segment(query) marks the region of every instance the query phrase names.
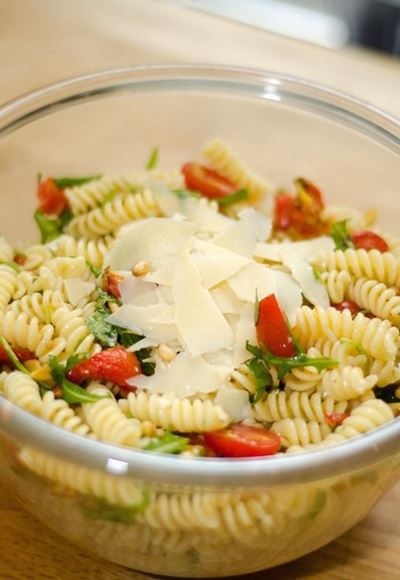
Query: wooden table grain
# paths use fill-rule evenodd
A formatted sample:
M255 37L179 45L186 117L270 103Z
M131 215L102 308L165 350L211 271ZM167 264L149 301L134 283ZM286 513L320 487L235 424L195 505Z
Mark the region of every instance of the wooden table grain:
M381 500L364 520L349 532L330 544L309 555L289 564L270 570L236 578L246 580L289 580L293 579L334 580L394 580L400 578L400 524L398 512L400 501L400 483ZM8 490L0 489L0 580L148 580L157 578L112 564L89 555L47 529L22 508Z

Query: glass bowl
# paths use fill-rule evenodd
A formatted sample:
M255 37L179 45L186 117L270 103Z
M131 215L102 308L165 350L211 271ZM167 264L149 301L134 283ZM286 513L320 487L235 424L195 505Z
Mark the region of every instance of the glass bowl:
M48 526L85 549L111 561L146 572L174 576L205 577L241 574L268 568L299 557L326 544L356 524L400 476L400 421L395 421L368 434L326 450L289 456L239 460L201 459L152 454L97 442L66 432L27 413L0 397L1 477L5 485L12 485L27 508ZM235 68L200 66L148 66L107 71L62 82L14 100L0 108L0 185L2 193L1 232L13 241L36 239L31 218L35 203L34 188L36 174L57 175L123 171L142 167L154 145L160 148L161 167L171 168L198 156L203 145L210 137L222 137L252 167L276 186L289 186L295 176L303 175L320 185L330 203L351 205L359 209L378 208L384 227L396 226L399 188L400 122L367 104L309 82L272 73Z

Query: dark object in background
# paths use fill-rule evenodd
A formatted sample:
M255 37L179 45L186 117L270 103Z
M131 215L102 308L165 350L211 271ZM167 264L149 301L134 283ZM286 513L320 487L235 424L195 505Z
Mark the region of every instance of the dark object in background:
M400 2L395 2L386 0L374 0L374 1L366 3L365 10L360 13L360 20L355 41L361 45L390 53L394 55L400 56Z

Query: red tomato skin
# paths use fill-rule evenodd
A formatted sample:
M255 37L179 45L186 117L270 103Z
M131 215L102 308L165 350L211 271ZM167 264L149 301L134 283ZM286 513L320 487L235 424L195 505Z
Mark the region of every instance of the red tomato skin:
M270 351L274 355L287 358L296 356L296 350L291 336L289 332L285 318L274 294L271 294L259 302L259 315L256 324L256 331L258 342L262 345L266 346Z
M386 241L382 237L375 233L367 230L368 231L357 232L359 233L353 233L351 237L356 249L360 249L369 250L375 249L383 253L389 251L389 247Z
M121 295L118 284L124 279L119 275L113 272L107 272L104 283L104 291L118 299L120 299Z
M334 304L333 306L336 310L341 311L348 310L352 313L351 314L353 317L357 315L361 310L358 305L354 302L350 300L346 300L338 304Z
M276 454L279 450L281 445L280 437L276 433L259 428L240 424L236 424L223 431L219 431L204 433L204 439L208 447L212 449L218 456L235 458L267 456Z
M185 180L186 187L191 190L199 192L204 196L211 199L220 198L233 193L238 189L233 183L210 168L198 163L187 163L183 165L182 170Z
M51 177L39 182L38 187L39 208L47 215L60 215L68 208L68 202L63 189L59 188Z
M13 348L13 350L15 354L20 361L24 362L28 360L35 359L35 354L28 350L19 348ZM0 345L0 363L10 364L11 362L4 348Z
M22 266L24 266L27 260L26 256L22 255L23 254L19 254L15 256L14 261L17 265Z
M321 191L310 181L300 177L295 180L296 185L304 190L312 199L316 206L320 209L324 209L325 205Z
M125 381L141 373L139 361L134 353L121 346L117 346L105 350L78 364L68 373L68 379L75 383L80 384L87 380L103 380L110 381L123 388L129 390L135 390Z
M328 425L329 427L334 428L342 424L344 420L350 416L349 413L343 412L345 413L338 413L332 412L334 413L326 413L325 416L325 421Z

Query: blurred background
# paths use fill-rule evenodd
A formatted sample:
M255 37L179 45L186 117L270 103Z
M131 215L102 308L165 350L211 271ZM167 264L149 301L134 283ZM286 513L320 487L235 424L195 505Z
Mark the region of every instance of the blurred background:
M182 4L260 28L294 38L307 41L330 48L340 48L350 43L371 48L400 56L400 0L181 0Z

